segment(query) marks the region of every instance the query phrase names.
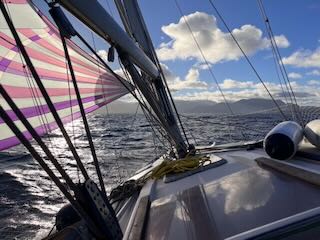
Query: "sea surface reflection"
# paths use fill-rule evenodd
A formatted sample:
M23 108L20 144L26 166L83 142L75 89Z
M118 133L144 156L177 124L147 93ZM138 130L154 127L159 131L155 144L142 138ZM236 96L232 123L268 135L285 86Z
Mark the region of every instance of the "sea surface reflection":
M66 201L55 186L30 156L26 155L26 150L20 145L7 152L15 160L8 160L7 155L0 155L0 239L36 239L44 236L54 224L54 215ZM121 114L95 114L88 117L98 158L100 162L105 183L108 191L127 178L140 168L165 152L166 148L154 136L149 124L143 115ZM265 134L279 119L278 115L273 116L260 114L232 118L228 118L210 115L190 115L193 119L184 119L186 129L191 142L195 138L198 145L208 145L214 142L218 144L228 142L230 138L234 141L243 140L240 130L244 130L248 139L260 139L265 131ZM61 133L57 130L43 138L46 143L70 176L76 182L82 179L73 157ZM67 124L66 128L78 152L88 171L91 178L97 180L90 151L81 120L77 120L73 123ZM221 186L230 192L230 196L226 201L226 208L228 212L236 211L239 206L233 199L243 199L240 190L242 186L235 183L226 183ZM261 203L260 199L267 199L262 193L256 203L239 204L249 209ZM263 186L263 182L257 182L256 188L266 187L271 189L271 186ZM211 122L211 124L197 121L197 119ZM230 127L226 126L225 121L230 122ZM260 129L258 133L252 129ZM39 149L35 143L32 144Z

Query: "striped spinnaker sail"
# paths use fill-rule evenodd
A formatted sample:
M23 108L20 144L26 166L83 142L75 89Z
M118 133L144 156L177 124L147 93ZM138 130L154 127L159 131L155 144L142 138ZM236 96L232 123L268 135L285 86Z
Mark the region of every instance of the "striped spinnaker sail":
M75 93L67 67L61 42L57 28L38 10L32 6L25 0L5 0L10 16L23 43L35 67L63 122L66 123L80 117L80 113ZM30 122L40 135L57 128L57 126L36 84L26 66L8 26L2 14L0 12L0 82ZM86 113L91 112L112 101L124 95L128 92L124 86L94 58L81 49L71 41L68 41L68 47ZM8 128L0 117L0 151L19 144L19 140L15 136ZM5 101L0 96L0 104L4 108L27 138L32 139Z

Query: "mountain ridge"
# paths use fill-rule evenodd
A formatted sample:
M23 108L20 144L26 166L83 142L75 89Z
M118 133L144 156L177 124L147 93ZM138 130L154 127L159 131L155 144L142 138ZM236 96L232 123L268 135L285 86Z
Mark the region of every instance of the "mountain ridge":
M225 103L217 102L206 100L187 101L181 100L175 101L177 108L180 113L208 113L225 114L229 114L230 111ZM272 100L260 98L254 98L250 99L243 99L233 102L228 103L234 114L242 114L249 113L271 109L276 109L276 105ZM138 105L138 103L134 102L126 102L118 100L108 105L108 111L111 113L135 113ZM286 105L282 100L276 100L277 104L280 106ZM141 113L141 110L138 111Z

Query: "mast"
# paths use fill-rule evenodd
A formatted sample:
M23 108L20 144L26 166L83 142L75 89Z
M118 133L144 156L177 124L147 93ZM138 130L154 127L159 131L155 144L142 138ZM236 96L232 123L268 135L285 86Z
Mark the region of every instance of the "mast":
M125 27L129 35L123 30L99 3L97 0L85 1L87 0L60 0L59 3L92 30L116 48L122 62L151 107L172 141L178 153L178 157L184 157L187 152L187 147L177 123L176 118L169 99L168 94L164 85L165 81L163 74L152 43L150 37L146 28L136 1L132 1L132 14L125 16L125 11L120 11L120 16L127 18L124 22ZM140 47L129 37L131 33L135 34L137 38L135 40L139 43ZM136 69L135 65L141 69L141 73ZM122 2L115 2L120 6ZM138 27L133 30L132 25ZM124 5L123 10L127 7Z
M184 141L183 141L180 130L177 123L176 117L177 117L186 140L189 145L184 129L169 89L159 61L150 36L142 15L137 0L115 0L116 5L126 30L129 35L138 43L140 47L144 52L152 61L157 67L160 73L160 77L151 79L142 72L142 77L152 82L153 87L155 91L154 95L156 95L159 101L159 104L167 120L169 120L169 127L175 130L179 130L175 134L177 138L180 138L180 146L178 146L178 152L182 151L186 152ZM174 113L173 108L175 109L176 115Z

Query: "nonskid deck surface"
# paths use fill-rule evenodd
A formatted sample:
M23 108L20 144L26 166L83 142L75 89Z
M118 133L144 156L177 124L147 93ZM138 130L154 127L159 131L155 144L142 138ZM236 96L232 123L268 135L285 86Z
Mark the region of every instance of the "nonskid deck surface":
M226 164L165 184L163 180L151 181L142 189L126 231L125 238L132 238L132 230L135 229L135 233L147 239L224 239L279 221L291 221L294 216L315 208L320 207L320 192L318 186L289 175L258 164L255 159L267 156L262 149L248 151L244 150L218 153L215 154L228 161ZM316 162L307 162L301 157L297 156L291 162L307 168L311 168L320 174L320 165ZM141 206L139 199L149 199L149 205L144 204L146 209ZM136 228L142 228L138 232ZM137 225L137 221L142 223Z

